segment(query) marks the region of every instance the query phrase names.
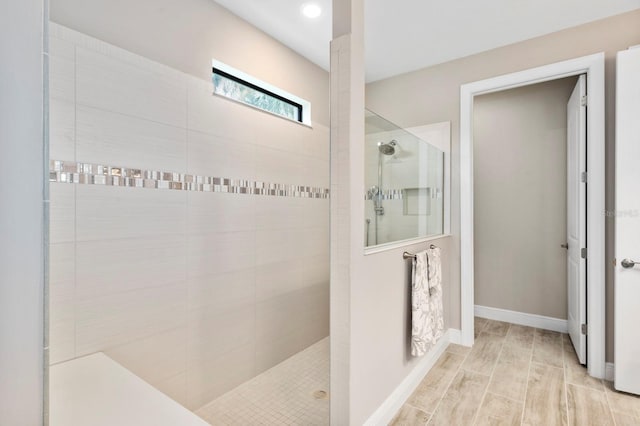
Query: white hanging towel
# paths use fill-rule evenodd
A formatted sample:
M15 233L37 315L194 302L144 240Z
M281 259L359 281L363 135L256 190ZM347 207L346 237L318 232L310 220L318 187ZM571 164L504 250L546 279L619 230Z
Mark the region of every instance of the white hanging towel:
M444 327L442 294L440 249L436 247L417 253L413 262L412 285L412 329L411 352L413 356L422 356L434 345L442 335Z

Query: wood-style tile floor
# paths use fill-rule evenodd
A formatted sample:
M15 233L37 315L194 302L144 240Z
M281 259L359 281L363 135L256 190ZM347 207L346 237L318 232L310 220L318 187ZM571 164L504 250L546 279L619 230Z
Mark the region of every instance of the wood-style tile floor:
M614 391L611 383L589 377L584 367L579 364L568 336L564 334L480 318L476 318L475 342L473 349L451 344L392 421L392 425L554 425L613 425L617 426L640 425L640 397Z

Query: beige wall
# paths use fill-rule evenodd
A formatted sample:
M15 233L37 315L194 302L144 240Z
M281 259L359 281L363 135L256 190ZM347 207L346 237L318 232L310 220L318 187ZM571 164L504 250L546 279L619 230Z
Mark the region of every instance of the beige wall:
M560 247L566 240L566 105L577 79L573 77L480 96L474 99L474 159L474 226L475 304L563 319L567 318L566 250Z
M450 275L452 254L451 246L452 238L444 237L427 243L414 244L380 253L359 257L358 262L357 279L352 287L352 381L353 425L360 425L371 415L412 371L423 358L412 357L410 353L411 313L411 263L403 259L402 255L405 250L413 253L425 249L431 244L437 245L442 251L442 263L443 303L445 314L451 310L452 303L460 303L452 300ZM445 331L451 326L448 316L445 316Z
M613 210L614 192L614 172L615 52L640 43L640 10L631 12L464 58L373 83L367 85L367 106L400 125L408 127L434 122L452 120L452 230L455 242L451 245L451 297L454 302L449 313L451 326L460 327L460 256L459 249L460 245L459 122L459 91L462 84L602 51L606 52L606 136L607 140L606 169L607 182L606 205L608 210ZM611 266L607 271L607 361L613 360L613 270ZM606 265L612 265L613 255L613 220L607 217L606 234L607 238Z
M51 186L51 363L102 351L185 406L195 409L329 334L329 199L139 188L53 182ZM143 0L130 3L121 17L114 2L53 0L53 18L89 34L51 23L51 159L319 188L329 188L328 74L210 1L150 2ZM311 101L313 128L302 125L212 94L211 58L218 59Z

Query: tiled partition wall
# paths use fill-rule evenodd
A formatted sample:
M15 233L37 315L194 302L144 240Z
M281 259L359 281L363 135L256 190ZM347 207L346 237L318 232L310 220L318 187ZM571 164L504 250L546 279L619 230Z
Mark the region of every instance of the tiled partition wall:
M309 128L213 95L211 82L204 81L52 23L51 34L51 364L101 351L193 410L328 335L329 215L329 128L319 125Z

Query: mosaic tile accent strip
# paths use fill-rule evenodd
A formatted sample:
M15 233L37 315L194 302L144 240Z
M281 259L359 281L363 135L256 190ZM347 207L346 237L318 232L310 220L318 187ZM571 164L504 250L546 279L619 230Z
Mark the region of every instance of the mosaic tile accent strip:
M49 182L129 187L135 188L158 189L180 190L206 192L215 192L272 196L306 198L328 199L330 195L329 189L316 187L273 183L257 181L176 173L85 163L51 160Z
M391 189L387 190L382 190L382 200L399 200L403 199L404 190L400 189ZM378 197L371 191L367 191L365 194L365 201L373 200Z

